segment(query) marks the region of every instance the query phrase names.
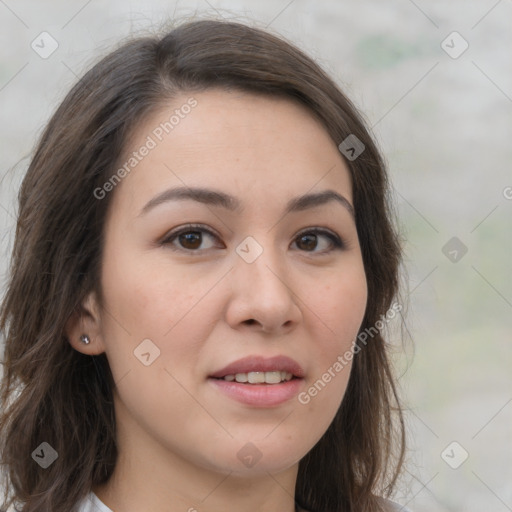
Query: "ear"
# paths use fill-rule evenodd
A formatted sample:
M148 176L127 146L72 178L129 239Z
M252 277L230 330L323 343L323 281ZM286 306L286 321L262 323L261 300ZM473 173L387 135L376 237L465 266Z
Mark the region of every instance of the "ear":
M105 347L102 335L100 307L95 292L90 292L84 300L73 313L66 324L65 333L71 346L76 350L84 354L91 355L97 355L105 352ZM80 340L82 335L87 335L91 342L86 344Z

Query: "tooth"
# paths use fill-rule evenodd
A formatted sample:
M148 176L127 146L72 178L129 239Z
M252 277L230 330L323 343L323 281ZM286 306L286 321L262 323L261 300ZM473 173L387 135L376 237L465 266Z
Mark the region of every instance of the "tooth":
M275 384L281 382L282 378L282 372L278 371L268 371L270 372L265 372L264 377L265 375L265 382L269 384Z
M260 383L264 383L265 381L265 373L263 372L250 372L247 374L248 380L248 382L252 384Z
M231 382L235 381L240 383L261 384L265 383L270 384L277 384L283 381L290 381L293 377L292 373L284 371L274 370L276 371L258 372L260 371L244 373L231 374L224 376L224 380Z

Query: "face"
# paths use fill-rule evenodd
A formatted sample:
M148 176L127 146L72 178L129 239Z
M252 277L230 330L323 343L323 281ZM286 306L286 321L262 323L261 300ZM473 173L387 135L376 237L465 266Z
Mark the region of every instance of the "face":
M146 121L131 140L125 156L128 171L109 193L114 194L105 226L101 280L104 302L94 319L92 350L105 351L116 382L115 405L120 435L126 448L209 470L244 475L283 471L296 465L326 431L342 401L351 369L350 357L345 357L358 333L366 307L367 286L352 208L352 192L348 169L328 133L305 108L290 101L235 92L213 91L184 95Z

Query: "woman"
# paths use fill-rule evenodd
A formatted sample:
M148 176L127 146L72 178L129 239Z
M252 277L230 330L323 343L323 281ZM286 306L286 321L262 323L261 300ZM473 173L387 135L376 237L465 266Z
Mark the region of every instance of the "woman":
M133 39L102 59L74 86L48 124L22 184L10 280L2 308L1 326L6 338L2 392L1 451L8 478L6 504L14 502L21 511L203 511L234 510L342 512L399 510L387 499L395 485L404 456L403 420L381 330L389 313L396 310L400 250L386 202L387 182L383 161L354 106L314 62L290 44L266 32L233 22L198 21L185 24L163 36Z

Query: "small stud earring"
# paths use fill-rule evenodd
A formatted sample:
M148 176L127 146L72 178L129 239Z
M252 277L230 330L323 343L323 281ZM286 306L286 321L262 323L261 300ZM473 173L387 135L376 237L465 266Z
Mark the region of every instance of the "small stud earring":
M90 339L88 335L84 334L80 336L80 341L85 344L89 344L90 343Z

